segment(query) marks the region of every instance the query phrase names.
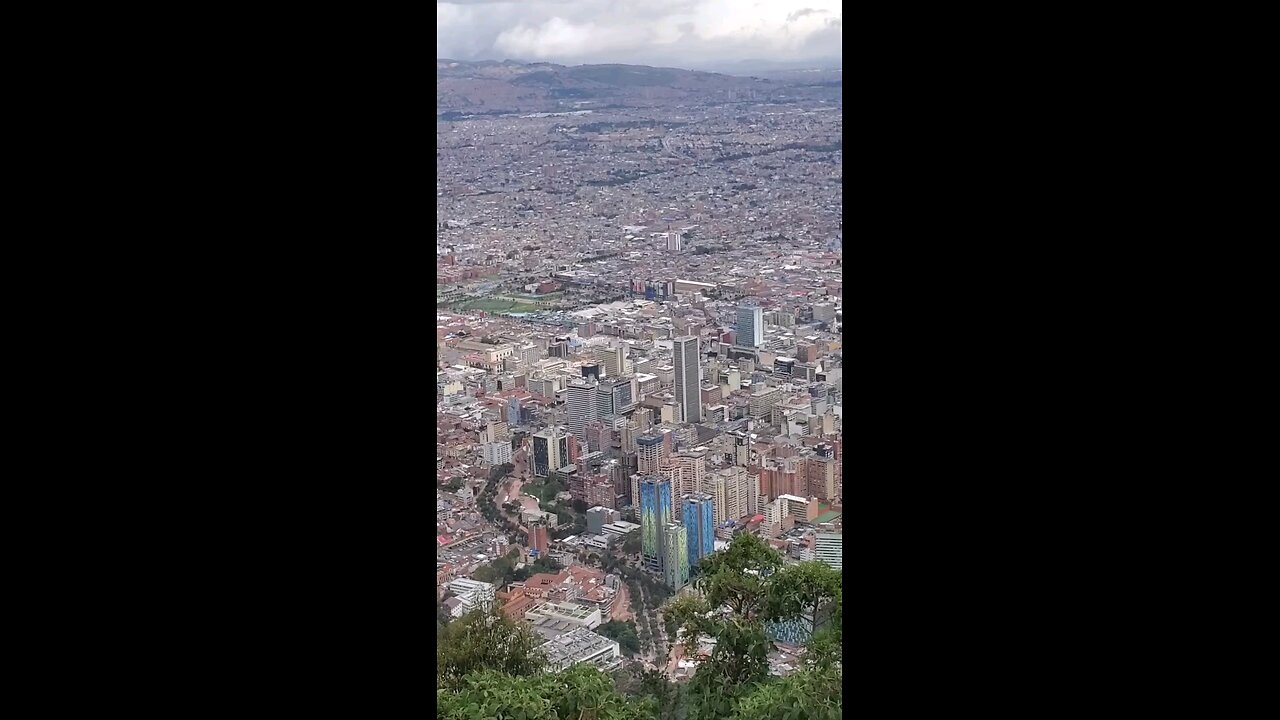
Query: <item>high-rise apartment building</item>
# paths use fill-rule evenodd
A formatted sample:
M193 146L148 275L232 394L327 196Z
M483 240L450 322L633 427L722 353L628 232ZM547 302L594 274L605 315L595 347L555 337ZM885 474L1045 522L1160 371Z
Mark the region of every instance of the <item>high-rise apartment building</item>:
M665 584L673 590L678 590L688 585L690 569L687 530L683 525L673 523L667 525L664 530L662 573Z
M704 482L703 493L711 495L715 510L715 527L723 526L729 520L737 521L746 516L756 512L758 504L758 481L756 477L748 474L743 467L735 466L708 473Z
M650 476L642 479L640 483L640 517L642 548L642 561L646 568L654 572L661 572L664 558L665 528L670 524L671 492L670 480L657 476Z
M676 400L682 407L685 422L698 422L702 421L700 390L701 386L699 372L699 342L697 336L684 336L673 339L674 369L673 381Z
M695 567L700 560L714 551L714 536L715 524L713 499L708 495L699 493L683 496L683 516L682 523L686 530L689 568Z
M664 436L660 434L646 434L637 437L635 441L637 450L637 471L642 475L655 475L659 473L662 465L670 453L669 446L664 440Z
M540 477L545 477L569 463L570 450L569 445L570 438L557 428L549 428L532 435L533 463L533 475Z
M818 455L800 458L798 473L803 479L806 497L815 497L825 500L830 500L837 497L837 486L840 469L840 462L833 457Z
M688 452L677 454L665 461L658 472L672 481L673 498L680 498L693 493L701 493L705 474L705 452ZM683 508L678 502L673 509L673 518L677 520L681 519L683 515Z
M763 319L762 308L755 306L741 306L737 308L736 318L737 322L735 343L742 347L758 348L763 342Z
M585 444L587 439L586 434L586 427L598 418L597 390L598 384L576 381L570 383L566 389L567 424L570 432Z

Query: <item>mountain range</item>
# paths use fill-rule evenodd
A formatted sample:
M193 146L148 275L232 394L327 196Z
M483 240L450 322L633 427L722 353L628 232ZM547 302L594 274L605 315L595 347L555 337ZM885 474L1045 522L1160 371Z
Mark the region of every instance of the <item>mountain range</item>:
M508 60L471 62L437 59L437 113L485 114L511 112L565 111L598 108L717 103L741 101L778 102L824 99L836 102L840 101L842 81L839 71L790 71L768 79L689 70L633 65L590 65L568 66L549 63L522 63Z

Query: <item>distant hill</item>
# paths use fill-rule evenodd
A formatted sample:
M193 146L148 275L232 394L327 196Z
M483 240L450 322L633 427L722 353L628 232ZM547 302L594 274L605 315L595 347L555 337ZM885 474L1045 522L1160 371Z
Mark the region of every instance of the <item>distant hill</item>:
M591 65L567 66L548 63L521 63L513 61L489 61L471 62L437 59L437 112L481 113L559 111L600 107L669 105L683 102L720 102L777 100L785 102L807 97L839 98L840 86L827 75L822 84L806 82L816 78L770 80L680 69L630 65Z

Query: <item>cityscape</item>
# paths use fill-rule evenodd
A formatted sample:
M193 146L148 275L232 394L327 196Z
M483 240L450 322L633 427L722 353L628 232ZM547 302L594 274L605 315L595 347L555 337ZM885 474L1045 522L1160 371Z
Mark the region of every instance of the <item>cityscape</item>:
M798 61L773 72L739 75L701 70L693 54L683 67L451 57L437 60L436 389L437 717L746 718L833 718L841 716L844 465L842 229L842 83L839 62ZM814 34L838 24L839 10L801 13L803 3L774 3L786 18L814 16ZM454 17L471 17L468 3L437 3Z

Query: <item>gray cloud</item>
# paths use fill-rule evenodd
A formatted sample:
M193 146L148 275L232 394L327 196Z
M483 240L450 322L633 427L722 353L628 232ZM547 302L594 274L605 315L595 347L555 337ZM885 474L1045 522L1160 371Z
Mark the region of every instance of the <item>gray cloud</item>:
M789 14L786 19L788 23L793 22L799 18L814 14L826 13L826 10L818 10L807 7Z
M567 63L634 63L688 67L704 67L748 60L782 62L839 59L842 55L840 0L649 0L641 1L595 0L453 0L437 3L437 57L463 60L510 59Z

